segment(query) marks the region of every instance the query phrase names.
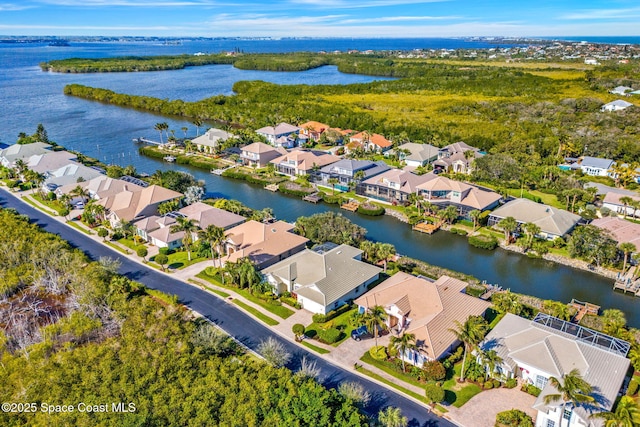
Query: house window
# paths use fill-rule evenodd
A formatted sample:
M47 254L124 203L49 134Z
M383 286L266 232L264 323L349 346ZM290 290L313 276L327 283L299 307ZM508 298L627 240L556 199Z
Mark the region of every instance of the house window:
M571 408L565 408L563 416L564 419L569 420L570 420L572 412Z
M541 390L546 386L548 379L545 377L540 375L536 375L535 384L535 386Z
M546 427L555 427L555 421L551 420L552 419L547 419Z

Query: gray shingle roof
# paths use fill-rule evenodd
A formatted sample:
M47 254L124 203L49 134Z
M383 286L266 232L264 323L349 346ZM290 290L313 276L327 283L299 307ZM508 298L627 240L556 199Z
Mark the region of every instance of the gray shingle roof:
M600 158L585 156L582 160L580 164L584 167L588 167L604 169L609 169L613 163L613 160L604 158Z
M526 223L530 222L539 226L542 232L560 236L567 234L577 224L581 217L575 214L543 204L536 203L527 199L518 198L505 204L491 213L492 217L500 218L513 217L520 223Z

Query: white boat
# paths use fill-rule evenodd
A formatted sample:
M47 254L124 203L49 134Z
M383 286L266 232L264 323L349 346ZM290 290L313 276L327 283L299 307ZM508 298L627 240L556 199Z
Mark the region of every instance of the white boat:
M176 161L176 157L169 155L168 155L164 157L163 160L169 162L174 162Z

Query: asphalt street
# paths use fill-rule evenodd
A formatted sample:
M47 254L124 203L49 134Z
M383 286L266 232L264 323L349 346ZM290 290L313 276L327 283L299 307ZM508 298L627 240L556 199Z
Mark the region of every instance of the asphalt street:
M398 407L410 421L409 426L455 426L450 421L436 416L428 411L425 407L397 393L361 377L348 370L330 363L313 353L301 348L278 335L237 308L215 296L198 288L174 279L156 270L148 268L89 238L83 233L65 225L7 193L5 189L0 189L0 207L13 208L21 214L29 216L32 221L49 232L59 235L75 247L80 248L94 260L104 257L118 259L121 263L120 273L147 286L179 297L181 303L212 321L252 350L256 350L261 341L270 336L282 343L293 356L287 367L296 371L303 356L309 361L315 361L321 372L318 380L327 387L335 387L343 381L352 381L360 383L371 393L372 399L365 412L375 415L381 409L387 406Z

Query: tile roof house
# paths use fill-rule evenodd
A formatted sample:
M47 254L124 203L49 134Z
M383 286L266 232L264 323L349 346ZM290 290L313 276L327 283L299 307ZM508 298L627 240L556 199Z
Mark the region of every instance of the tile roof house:
M585 156L579 162L580 168L584 174L592 176L609 176L609 170L613 165L615 161L608 159Z
M267 166L271 160L286 154L286 150L282 148L277 148L261 142L255 142L241 148L240 158L242 159L244 165L261 168Z
M240 215L221 209L217 208L202 202L197 202L182 208L177 212L189 218L195 220L197 224L201 229L205 229L210 225L222 228L226 230L241 224L246 221L246 218Z
M475 210L484 211L496 207L502 198L498 193L480 188L463 182L457 181L431 173L423 175L426 181L417 185L416 188L417 192L424 200L442 207L453 205L458 209L460 216L467 217L470 211Z
M391 148L392 143L383 136L379 134L373 133L371 134L367 132L360 132L349 137L350 142L346 145L347 151L352 151L357 148L361 148L366 151L373 152L383 152Z
M604 104L601 108L601 112L621 111L634 105L634 104L628 102L623 100L617 100Z
M39 142L28 144L14 144L4 149L0 150L0 165L10 168L14 166L16 161L20 159L24 160L25 162L32 156L42 154L50 153L51 145Z
M391 152L399 152L399 160L404 161L407 166L416 167L420 167L437 160L439 153L439 149L429 144L405 143L390 151ZM409 151L409 155L402 152L405 150Z
M329 129L329 125L315 121L310 121L303 123L298 126L300 130L300 134L307 136L310 140L317 141L321 138L320 137L325 131Z
M628 242L634 244L639 252L640 250L640 224L635 223L616 217L595 218L590 224L607 231L618 243Z
M506 217L513 217L520 225L531 222L539 226L541 230L538 236L551 240L557 237L562 237L570 233L577 224L581 220L580 216L567 211L546 205L537 203L527 199L519 198L505 204L491 213L488 220L488 226L494 226Z
M67 151L47 151L49 152L32 155L27 161L27 165L29 169L39 173L43 173L58 169L71 163L75 163L77 159L76 155Z
M625 379L630 363L626 356L630 346L627 342L603 334L541 313L532 321L508 313L485 338L480 346L484 351L495 350L503 361L497 369L499 373L512 377L517 377L543 390L532 407L538 411L536 426L555 426L562 415L562 426L572 427L585 426L604 426L604 420L590 417L591 413L611 410ZM592 385L598 406L575 406L567 404L564 414L560 413L562 401L544 404L545 396L559 393L549 382L550 376L559 379L573 369L577 369L588 384Z
M257 269L262 269L305 249L308 239L293 233L294 225L281 221L270 223L263 223L251 220L227 230L227 240L225 244L226 254L225 262L236 262L242 258L247 257L255 264Z
M391 169L365 180L356 186L356 193L359 195L385 201L391 203L404 203L408 201L410 194L417 193L419 185L425 183L433 178L427 174L421 176L398 169Z
M357 183L386 171L391 168L383 161L372 162L367 160L359 160L343 159L324 167L320 169L320 180L325 185L329 185L329 179L336 178L339 182L335 187L342 191L347 191L352 182ZM356 179L356 174L362 170L364 177L361 179Z
M362 296L354 300L362 313L376 305L383 306L387 315L387 326L399 335L403 333L413 333L416 337L417 351L411 351L406 354L406 360L418 366L429 360L436 360L450 353L459 344L454 333L450 330L454 325L454 320L463 323L471 315L483 315L490 306L488 302L464 293L468 283L444 275L435 282L403 272L398 272Z
M277 139L284 136L285 137L300 131L299 127L286 123L280 123L274 127L272 126L267 126L256 130L256 133L266 138L271 144L275 144Z
M236 136L220 129L215 128L211 128L203 134L197 137L192 140L192 144L196 146L199 151L207 153L214 153L219 145L223 142L231 138L236 138Z
M48 171L44 174L45 178L43 185L44 188L52 189L71 184L77 184L83 181L88 181L103 175L100 171L75 162L71 162L57 169Z
M367 285L378 279L381 268L360 261L362 250L346 245L330 245L327 251L326 243L321 250L313 250L305 249L261 271L274 288L276 293L290 292L296 295L297 300L305 310L315 313L325 314L343 305L367 291Z
M91 198L98 200L111 196L126 190L133 191L140 191L145 187L119 179L111 178L105 175L100 175L92 179L83 182L66 184L56 189L56 194L67 194L73 190L78 186L87 190Z
M103 205L108 212L107 217L115 228L121 221L130 222L137 221L147 216L157 215L157 208L161 203L183 197L181 193L155 185L144 188L136 187L132 187L125 190L103 198L98 201L99 204Z
M627 197L631 199L636 202L640 203L640 195L636 194L634 195L624 194L616 192L608 192L603 199L602 203L602 207L605 207L619 214L625 215L625 209L627 216L632 216L640 215L640 210L636 210L633 206L626 205L619 199Z
M472 164L475 159L483 156L480 150L461 141L445 146L439 150L438 159L433 162L434 167L447 171L451 171L457 173L464 173L469 174L472 170Z
M182 239L185 235L184 231L171 232L171 226L177 223L176 219L172 216L167 215L163 216L153 215L132 223L136 230L136 234L144 239L148 242L160 248L165 247L172 249L179 248L182 244Z
M311 150L293 149L286 154L269 161L274 164L278 172L293 177L304 175L310 175L314 170L336 162L341 159L337 156L320 151Z

